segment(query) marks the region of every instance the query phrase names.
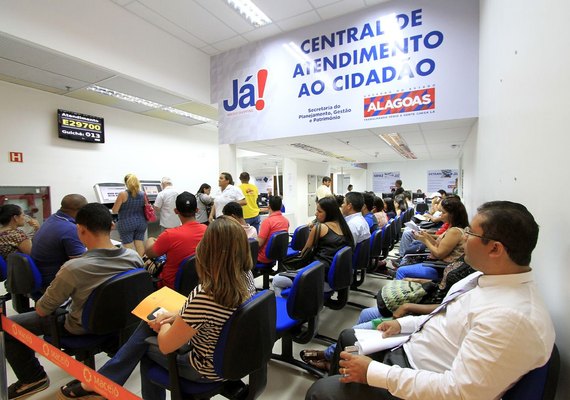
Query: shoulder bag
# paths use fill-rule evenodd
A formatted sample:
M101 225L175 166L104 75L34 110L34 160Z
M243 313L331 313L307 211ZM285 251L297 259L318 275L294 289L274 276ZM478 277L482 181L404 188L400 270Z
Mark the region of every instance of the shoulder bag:
M149 222L154 222L157 220L154 208L153 207L150 203L146 194L145 192L144 194L144 201L145 199L144 207L144 211L145 219Z

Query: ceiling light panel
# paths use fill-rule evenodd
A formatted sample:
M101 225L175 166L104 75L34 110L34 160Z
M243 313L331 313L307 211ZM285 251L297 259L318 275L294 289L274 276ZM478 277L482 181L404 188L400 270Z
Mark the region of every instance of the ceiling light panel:
M250 0L226 0L227 4L234 8L241 16L249 22L255 27L260 27L268 24L272 22L270 18Z

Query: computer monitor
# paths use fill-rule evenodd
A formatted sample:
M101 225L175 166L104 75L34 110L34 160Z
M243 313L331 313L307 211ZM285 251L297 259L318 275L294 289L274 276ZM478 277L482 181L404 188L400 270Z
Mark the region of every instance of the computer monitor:
M121 183L98 183L93 186L96 196L98 202L107 206L111 208L120 193L125 190L125 185Z
M389 198L393 198L394 196L393 192L383 192L382 195L382 199Z
M141 180L140 183L141 183L141 187L143 191L146 195L149 201L149 202L153 203L155 201L158 194L162 189L161 184L161 182L157 180Z

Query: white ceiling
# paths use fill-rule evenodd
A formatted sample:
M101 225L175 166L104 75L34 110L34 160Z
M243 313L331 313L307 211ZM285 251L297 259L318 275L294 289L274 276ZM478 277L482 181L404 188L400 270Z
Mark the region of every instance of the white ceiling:
M285 32L297 29L387 1L381 0L253 0L274 22L256 29L222 0L111 0L117 7L117 13L125 10L207 54L213 55ZM66 96L188 125L196 125L202 122L132 103L122 101L86 90L89 85L94 84L217 120L217 109L210 105L197 103L148 84L125 77L111 71L0 33L0 79ZM350 168L350 162L320 155L293 147L291 143L302 143L362 163L402 161L402 157L388 147L377 134L398 131L420 160L458 158L475 119L467 119L433 123L417 124L388 128L369 129L245 143L239 144L237 148L264 154L252 157L250 152L242 161L243 168L268 174L275 171L276 163L280 168L282 157L328 162L333 170Z

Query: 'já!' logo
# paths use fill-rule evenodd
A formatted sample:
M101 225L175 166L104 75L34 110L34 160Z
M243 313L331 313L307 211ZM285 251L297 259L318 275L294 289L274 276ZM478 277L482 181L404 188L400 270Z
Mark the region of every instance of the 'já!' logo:
M262 69L257 72L257 93L256 92L256 87L255 82L250 82L254 75L249 75L242 86L238 88L238 79L234 79L232 82L232 94L231 103L227 99L223 101L223 106L225 110L229 112L233 111L238 107L243 109L255 106L256 109L260 111L266 106L263 98L268 72L266 69ZM259 98L256 100L256 93Z

